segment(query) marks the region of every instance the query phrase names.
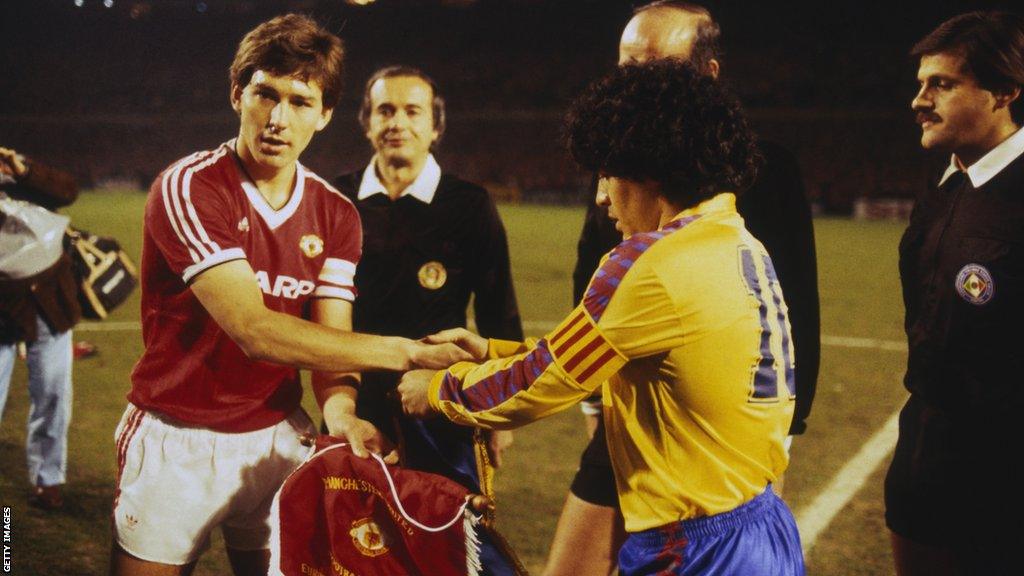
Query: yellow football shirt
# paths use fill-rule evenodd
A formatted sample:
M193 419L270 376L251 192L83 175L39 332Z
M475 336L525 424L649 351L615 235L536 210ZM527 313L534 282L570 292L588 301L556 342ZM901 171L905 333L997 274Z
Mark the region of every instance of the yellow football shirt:
M727 512L761 493L789 464L784 444L795 401L793 349L785 303L769 257L761 244L746 231L731 193L722 193L678 215L660 230L631 236L610 253L592 279L582 303L558 327L538 341L523 344L490 340L489 360L481 364L461 363L433 377L430 390L431 405L457 423L502 429L519 426L575 404L603 384L604 412L610 453L627 531L636 532L681 520Z

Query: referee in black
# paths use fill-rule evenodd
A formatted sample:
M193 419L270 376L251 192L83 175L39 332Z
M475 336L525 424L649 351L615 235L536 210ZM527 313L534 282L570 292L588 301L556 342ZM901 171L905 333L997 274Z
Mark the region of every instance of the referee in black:
M357 295L353 311L354 331L416 339L447 329L466 326L468 305L472 294L477 331L485 337L522 341L523 335L511 275L506 234L494 203L485 188L443 173L432 153L445 129L445 106L435 82L419 69L397 65L377 71L367 82L358 119L376 153L364 169L339 177L334 184L357 205L363 228L363 254L355 275ZM421 420L404 416L400 406L388 400L387 393L396 387L400 373L365 373L357 402L357 415L375 425L400 447L401 461L405 467L444 475L481 494L472 430L440 418ZM485 535L481 533L483 574L493 576L513 574L512 567ZM502 449L511 443L511 431L486 433L490 463L500 466Z
M898 444L886 479L886 521L891 531L896 572L900 575L1006 575L1022 573L1021 551L1024 547L1024 467L1021 463L1024 428L1020 420L1024 411L1024 170L1024 98L1024 17L1008 13L976 12L950 18L914 46L911 54L920 60L918 79L921 86L911 105L922 130L921 146L952 155L937 187L919 196L900 246L900 270L905 304L909 354L905 385L912 394L900 415Z

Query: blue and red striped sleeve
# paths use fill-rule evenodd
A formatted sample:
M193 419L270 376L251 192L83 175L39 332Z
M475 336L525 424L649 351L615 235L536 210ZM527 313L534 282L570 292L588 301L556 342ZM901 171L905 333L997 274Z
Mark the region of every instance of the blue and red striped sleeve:
M683 219L660 231L634 236L616 248L595 274L581 304L551 332L534 344L521 347L519 353L478 364L460 363L434 376L429 392L430 404L453 421L468 425L499 428L517 427L572 405L587 397L620 369L629 360L602 332L599 322L608 304L619 290L623 279L646 250L663 237L686 224L689 220Z

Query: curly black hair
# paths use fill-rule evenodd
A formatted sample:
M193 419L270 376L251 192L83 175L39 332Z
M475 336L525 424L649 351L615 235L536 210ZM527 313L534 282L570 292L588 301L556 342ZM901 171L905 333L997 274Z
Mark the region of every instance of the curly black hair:
M692 65L680 60L668 59L619 67L587 88L572 105L565 122L565 136L570 154L581 167L599 174L637 181L655 181L661 185L661 194L678 207L691 207L723 191L739 193L750 185L761 162L754 136L736 99L719 81L698 72Z

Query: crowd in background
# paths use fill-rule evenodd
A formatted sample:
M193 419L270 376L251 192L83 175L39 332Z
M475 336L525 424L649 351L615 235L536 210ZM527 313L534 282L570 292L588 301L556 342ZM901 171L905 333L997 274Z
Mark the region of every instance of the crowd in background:
M0 129L11 144L70 169L86 187L145 187L169 159L233 135L234 119L223 105L229 91L221 64L230 58L235 37L281 5L310 12L330 23L353 51L372 57L353 59L345 74L346 87L335 121L302 159L311 168L330 174L366 164L367 156L355 118L358 90L373 69L396 62L410 62L431 73L448 88L451 129L437 156L469 179L486 183L502 197L527 201L568 202L581 198L590 180L565 158L558 129L570 97L614 62L616 28L630 8L628 2L585 2L575 8L548 2L480 2L459 8L435 2L381 2L364 9L337 2L211 2L203 13L191 2L119 2L109 10L94 2L77 9L72 3L23 3L9 7L15 18L5 18L1 62L17 82L0 91ZM731 66L725 77L742 97L760 134L793 149L801 161L809 195L825 213L848 213L857 198L912 198L943 159L928 158L915 145L913 118L905 104L913 88L911 63L905 47L884 31L892 22L871 22L852 8L834 7L828 19L794 5L786 11L755 7L742 10L725 5L716 8L729 33L722 39Z

